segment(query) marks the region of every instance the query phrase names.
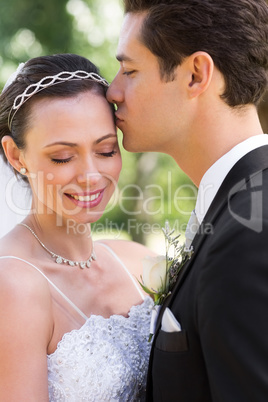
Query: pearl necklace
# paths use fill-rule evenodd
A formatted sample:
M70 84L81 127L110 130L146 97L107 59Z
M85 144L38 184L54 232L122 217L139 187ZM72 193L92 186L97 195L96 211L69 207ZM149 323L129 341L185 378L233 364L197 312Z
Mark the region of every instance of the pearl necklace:
M51 258L55 258L55 262L58 264L67 264L71 266L78 266L82 269L86 268L84 267L90 268L91 262L92 260L96 260L96 255L94 250L94 246L92 245L93 247L92 252L90 256L87 260L83 261L73 261L56 254L48 249L42 242L38 237L34 231L27 225L23 223L18 224L25 227L26 227L38 241L43 248L53 257Z

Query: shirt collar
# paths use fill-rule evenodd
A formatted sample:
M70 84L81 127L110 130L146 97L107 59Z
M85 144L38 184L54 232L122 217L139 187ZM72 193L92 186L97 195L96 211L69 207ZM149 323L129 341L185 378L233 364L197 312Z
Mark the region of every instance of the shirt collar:
M237 145L219 159L207 170L202 179L199 186L195 210L200 225L202 222L217 192L228 173L235 164L240 159L249 152L264 145L268 145L268 134L259 134L261 135L254 136L247 139Z

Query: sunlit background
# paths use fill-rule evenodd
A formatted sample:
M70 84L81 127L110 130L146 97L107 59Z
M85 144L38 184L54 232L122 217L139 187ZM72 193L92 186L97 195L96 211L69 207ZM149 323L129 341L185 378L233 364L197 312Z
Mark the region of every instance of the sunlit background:
M1 0L0 25L0 82L2 86L7 78L14 70L19 62L23 62L30 58L50 53L71 52L84 55L101 67L102 73L111 80L117 68L114 56L123 15L120 0L56 0L41 0Z
M24 62L30 58L46 54L61 53L75 53L87 57L99 67L101 72L108 81L112 80L118 69L118 64L115 58L115 53L123 15L120 0L0 0L0 88L15 70L20 62ZM93 226L96 237L110 237L131 238L145 244L159 252L164 251L164 239L161 233L161 229L166 219L170 220L170 225L180 232L184 232L189 215L195 204L196 189L171 158L165 155L156 153L132 154L127 152L122 149L123 167L119 185L119 198L116 206L104 215L102 219ZM268 101L267 97L260 107L260 115L264 130L268 133L268 113L267 109Z

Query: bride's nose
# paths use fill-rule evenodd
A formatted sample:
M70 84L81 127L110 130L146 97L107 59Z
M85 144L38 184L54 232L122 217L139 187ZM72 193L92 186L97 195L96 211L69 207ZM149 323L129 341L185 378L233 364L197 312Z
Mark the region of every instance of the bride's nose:
M99 182L101 180L102 176L98 169L98 168L92 159L88 159L86 163L80 165L79 171L77 175L77 181L80 185L85 183L91 187L92 187L96 186Z

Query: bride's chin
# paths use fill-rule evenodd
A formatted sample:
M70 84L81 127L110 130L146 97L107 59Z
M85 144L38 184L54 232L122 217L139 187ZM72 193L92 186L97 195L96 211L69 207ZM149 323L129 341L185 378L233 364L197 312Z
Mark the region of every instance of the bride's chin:
M81 215L83 215L84 216L73 215L71 214L67 216L64 216L63 219L65 225L71 224L75 226L89 225L96 223L103 215L104 212L87 212Z

